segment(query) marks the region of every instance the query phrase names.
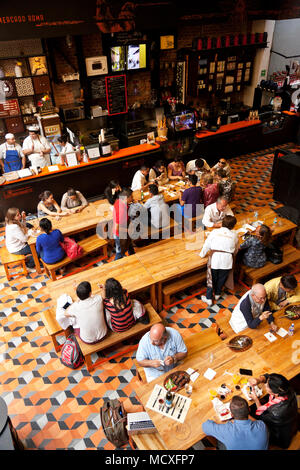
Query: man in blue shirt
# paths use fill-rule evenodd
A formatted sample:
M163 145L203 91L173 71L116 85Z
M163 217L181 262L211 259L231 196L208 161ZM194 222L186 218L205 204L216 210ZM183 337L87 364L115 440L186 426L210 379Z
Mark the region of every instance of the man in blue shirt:
M234 396L231 401L230 406L230 410L235 421L229 421L225 423L218 424L211 420L208 420L202 424L202 429L205 434L216 438L220 443L219 449L234 450L268 450L268 445L269 437L267 428L262 421L248 419L249 415L249 409L247 401L243 398L239 396Z
M177 362L185 358L187 354L187 349L179 332L172 328L166 327L161 323L157 323L151 327L150 331L143 336L140 340L136 356L136 360L140 366L145 368L145 372L148 383L149 382L175 367Z

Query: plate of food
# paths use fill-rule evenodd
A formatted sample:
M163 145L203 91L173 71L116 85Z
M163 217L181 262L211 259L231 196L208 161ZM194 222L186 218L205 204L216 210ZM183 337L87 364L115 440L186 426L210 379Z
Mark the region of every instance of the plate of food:
M179 390L184 387L186 383L190 382L190 377L188 373L184 371L176 371L168 375L164 381L164 388L173 392L175 392Z
M229 341L228 345L230 348L231 349L235 351L244 351L250 348L251 347L253 342L251 338L245 335L239 335L237 336L236 336Z
M296 305L287 305L285 309L285 313L284 316L285 316L291 320L296 320L300 318L300 304Z

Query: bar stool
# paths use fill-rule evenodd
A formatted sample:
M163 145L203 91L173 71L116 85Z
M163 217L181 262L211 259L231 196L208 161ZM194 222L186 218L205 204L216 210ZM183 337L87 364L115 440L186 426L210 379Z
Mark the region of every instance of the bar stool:
M8 282L13 276L18 275L27 275L27 270L25 262L25 255L18 255L12 254L7 251L6 247L2 247L0 250L0 258L5 270L6 275ZM18 273L14 274L13 275L9 273L9 266L11 265L15 265L17 264L21 265L22 269L22 271L18 271Z

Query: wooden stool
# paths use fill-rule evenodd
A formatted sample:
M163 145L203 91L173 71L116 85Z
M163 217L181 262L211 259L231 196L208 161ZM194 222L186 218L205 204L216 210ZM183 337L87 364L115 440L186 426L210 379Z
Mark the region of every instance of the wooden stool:
M6 247L2 247L0 250L0 258L5 270L6 275L8 282L15 274L11 275L10 273L9 275L9 266L13 264L21 264L23 269L23 270L17 273L19 275L27 275L27 270L25 262L25 255L18 255L12 254L7 251Z

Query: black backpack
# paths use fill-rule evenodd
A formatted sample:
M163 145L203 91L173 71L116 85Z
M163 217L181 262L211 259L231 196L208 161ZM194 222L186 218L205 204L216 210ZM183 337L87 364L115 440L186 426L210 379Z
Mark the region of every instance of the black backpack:
M265 249L266 257L267 255L267 260L274 264L278 264L282 263L283 259L283 251L274 243L270 243Z
M102 427L105 435L108 440L117 448L119 448L127 444L129 440L127 431L126 427L127 423L127 414L124 408L122 403L117 399L112 399L105 402L104 404L100 409L100 418Z
M81 351L75 335L71 333L66 340L62 348L61 352L61 356L60 361L61 359L62 364L72 369L76 369L77 368L84 363L84 358Z

